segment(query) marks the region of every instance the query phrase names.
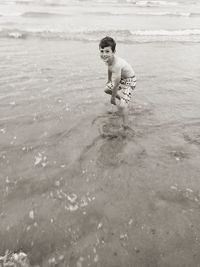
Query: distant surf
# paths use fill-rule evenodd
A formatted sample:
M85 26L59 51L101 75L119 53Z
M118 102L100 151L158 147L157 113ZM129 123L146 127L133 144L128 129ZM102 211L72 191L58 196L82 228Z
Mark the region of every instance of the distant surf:
M88 15L109 16L146 16L144 17L152 16L181 17L200 17L200 13L190 12L155 12L151 11L147 12L147 11L136 12L130 11L131 12L123 11L106 11L108 12L102 11L87 11L89 12L85 12L81 13L84 15ZM39 18L45 17L43 18L52 17L73 16L73 14L56 13L44 12L34 12L14 13L2 13L4 12L0 13L0 16L18 16L36 18L41 17Z
M145 11L134 11L130 9L130 11L125 10L105 11L88 11L82 12L80 13L84 15L99 16L130 16L134 17L135 16L142 16L149 17L147 16L164 17L200 17L200 12L189 12L169 11L151 11L153 10ZM76 14L63 13L57 12L59 13L51 12L32 11L26 12L21 12L23 13L17 12L4 12L0 11L0 16L7 16L12 17L10 16L21 17L39 18L58 17L64 17L75 16Z
M115 11L107 12L101 11L103 12L99 12L93 11L95 12L89 11L91 12L84 12L84 14L90 15L107 16L146 16L144 17L151 16L160 16L177 17L189 17L200 16L200 13L186 12L146 12L133 12Z
M191 29L169 30L163 30L165 29L157 30L136 30L132 31L126 30L113 30L103 31L99 30L93 31L72 31L62 32L42 30L36 30L24 31L16 29L2 29L0 32L0 38L13 38L22 39L31 38L50 39L65 40L86 41L90 42L93 41L97 41L103 36L110 35L115 37L118 41L126 43L149 42L163 41L192 42L200 42L200 29Z
M138 1L130 0L131 1L127 0L127 2L132 2L136 4L138 6L149 6L153 7L158 6L177 6L178 4L178 2L161 1L155 0L142 0Z
M76 0L78 1L72 0L40 0L42 1L34 0L14 0L12 1L18 4L36 4L40 3L40 5L46 5L63 6L79 2L79 3L86 2L91 2L101 4L106 4L104 3L111 4L130 4L143 7L168 6L176 6L180 4L176 1L172 1L156 0L137 0L139 1L131 0L95 0L91 1L83 0Z
M26 17L42 17L40 18L45 17L46 17L59 16L57 17L64 16L70 16L66 14L56 13L40 12L24 12L26 13L22 13L21 16Z

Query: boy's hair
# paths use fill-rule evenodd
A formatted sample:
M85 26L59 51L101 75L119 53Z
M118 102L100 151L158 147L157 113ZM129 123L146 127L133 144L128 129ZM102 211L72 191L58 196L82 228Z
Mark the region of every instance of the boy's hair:
M116 44L115 40L112 38L108 36L107 36L102 39L101 40L99 44L99 48L104 48L110 46L113 52L115 52Z

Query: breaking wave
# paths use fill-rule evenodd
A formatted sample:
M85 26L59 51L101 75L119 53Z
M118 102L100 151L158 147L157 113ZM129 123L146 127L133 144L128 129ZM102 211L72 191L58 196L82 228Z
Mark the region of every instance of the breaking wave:
M177 17L195 17L200 16L200 13L180 12L141 12L125 12L121 11L103 12L95 12L90 11L92 12L85 12L84 14L90 15L107 16L146 16L144 17L151 16L160 16Z
M127 43L148 42L164 41L191 42L200 42L200 29L192 29L170 30L136 30L132 31L126 30L113 30L103 31L99 30L95 31L74 31L62 32L38 30L25 31L17 30L2 29L0 32L0 38L7 38L22 39L33 38L48 39L64 40L87 41L89 42L94 41L98 41L104 36L108 35L112 36L121 42Z
M174 2L164 1L160 0L162 1L156 0L144 0L136 1L136 3L135 1L131 0L130 1L128 0L126 1L130 2L134 2L138 6L146 6L144 7L148 6L152 7L159 6L157 7L162 6L177 6L178 4L178 2Z
M88 0L14 0L12 1L18 4L34 4L47 5L60 6L64 6L68 5L72 3L81 2L90 2L102 4L108 3L113 4L121 3L128 4L132 4L137 6L146 7L151 7L158 6L156 7L163 6L177 6L179 3L175 1L171 1L157 0L92 0L94 1Z
M200 13L196 12L180 12L176 11L172 12L158 11L151 11L153 10L147 11L122 11L118 10L116 11L91 11L83 12L82 14L86 15L111 16L143 16L148 17L146 16L175 17L200 17ZM66 17L73 16L73 14L59 13L47 12L29 11L31 12L26 12L22 13L18 12L10 13L6 13L0 12L0 16L20 16L29 18L38 18L59 17Z
M41 12L26 12L22 14L21 15L21 16L26 17L43 17L47 18L45 17L50 17L55 16L53 17L57 16L59 17L62 16L70 16L66 14L55 13Z

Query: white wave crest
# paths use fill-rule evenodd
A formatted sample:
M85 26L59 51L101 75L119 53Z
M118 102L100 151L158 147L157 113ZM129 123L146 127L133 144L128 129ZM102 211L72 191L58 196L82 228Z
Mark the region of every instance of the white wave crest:
M154 36L183 36L196 35L200 35L200 29L185 29L181 30L145 30L131 31L132 36L133 35Z
M165 1L153 0L140 0L142 1L137 1L136 4L138 6L176 6L179 4L176 2L169 2ZM132 0L127 0L128 2L132 2Z
M110 12L104 13L102 14L107 15L128 15L135 16L133 15L140 16L178 16L176 17L180 16L189 17L193 15L193 13L187 12L189 13L185 12L157 12L159 11L155 12L151 12L153 11L149 12L146 11L142 12L143 11L136 12L131 12L129 13L125 11L112 11L109 13ZM99 16L100 15L103 13L99 12Z
M17 32L12 32L8 33L8 36L14 38L18 39L23 37L23 33L19 32L15 31Z
M65 40L88 41L93 41L97 42L104 36L114 36L118 41L123 42L135 43L136 42L155 42L160 41L165 42L169 41L182 42L200 42L200 29L195 29L163 30L165 29L159 30L131 30L133 31L125 30L109 30L103 31L99 30L93 31L83 30L85 29L79 30L73 30L65 32L61 31L52 31L40 29L30 29L27 31L22 31L15 29L16 30L10 29L11 30L5 29L0 29L0 38L24 39L31 38L35 38L53 40Z

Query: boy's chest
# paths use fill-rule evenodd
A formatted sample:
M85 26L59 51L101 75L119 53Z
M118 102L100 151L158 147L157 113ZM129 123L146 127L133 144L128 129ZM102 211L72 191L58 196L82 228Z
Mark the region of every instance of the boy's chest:
M121 71L121 68L115 64L116 65L112 65L108 66L108 70L113 73L113 74L118 73Z

